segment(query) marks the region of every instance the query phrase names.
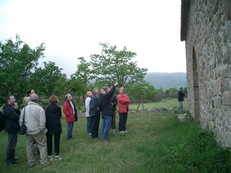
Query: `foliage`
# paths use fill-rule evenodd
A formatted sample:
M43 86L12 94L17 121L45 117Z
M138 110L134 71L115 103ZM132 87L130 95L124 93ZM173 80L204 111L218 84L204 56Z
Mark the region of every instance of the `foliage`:
M32 70L37 66L39 58L43 58L43 52L45 49L43 45L44 44L42 44L34 49L31 49L28 44L24 43L19 37L17 34L15 43L12 39L10 39L6 40L5 43L0 42L0 69L1 67L0 75L0 79L1 83L0 88L1 93L0 96L0 103L3 103L5 100L5 96L9 94L14 94L16 98L21 98L26 95L26 93L29 89L30 84L29 80L32 74Z
M154 172L160 173L177 172L190 172L194 173L215 172L230 172L231 164L229 151L218 146L212 133L206 130L201 129L196 123L192 122L187 124L181 124L173 113L162 113L141 111L138 113L129 113L127 127L128 133L123 135L119 135L115 137L109 132L110 142L103 142L99 139L91 139L86 132L86 116L80 116L79 121L75 123L73 131L74 139L69 141L66 138L67 123L65 121L65 117L62 117L62 122L63 132L61 136L60 154L62 160L56 160L46 167L41 168L39 161L39 156L35 156L36 161L36 166L29 169L26 157L26 145L24 136L18 136L18 141L16 151L16 156L20 162L17 166L5 166L4 164L7 139L7 133L3 132L0 133L1 137L0 144L0 159L1 163L0 168L0 172L18 172L19 169L22 172L39 172L43 173L56 172L89 172L112 173L116 172L120 173L124 172L131 173ZM166 102L150 103L155 107L171 107L172 103L166 100ZM99 136L101 133L102 121L100 122ZM118 114L117 116L117 124L118 122Z
M145 68L140 68L138 67L136 62L131 60L136 56L136 53L127 50L126 46L122 50L118 51L116 46L111 46L108 44L104 43L100 43L100 46L102 46L102 52L99 56L99 54L92 54L90 63L92 68L92 73L95 77L98 82L102 83L106 83L112 85L116 80L121 86L125 86L139 81L143 79L145 74L146 74L147 69Z
M40 67L36 67L31 79L32 83L35 84L37 84L32 88L36 89L36 92L46 96L48 97L53 94L61 94L60 88L62 88L64 87L63 83L65 83L66 77L66 76L61 73L61 71L62 69L57 66L56 67L54 62L44 62L44 68Z
M151 85L150 84L150 83L144 81L140 81L132 85L129 85L127 91L128 89L128 94L131 98L129 99L136 100L138 103L137 111L139 108L141 104L142 106L143 111L144 109L144 104L143 106L144 100L145 99L151 101L153 100L154 96L156 93L156 92L155 88Z

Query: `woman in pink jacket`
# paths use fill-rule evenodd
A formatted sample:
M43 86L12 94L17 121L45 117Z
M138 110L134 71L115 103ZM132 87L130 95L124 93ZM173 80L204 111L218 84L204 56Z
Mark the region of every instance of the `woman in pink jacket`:
M119 133L122 134L128 132L126 129L126 125L128 113L129 109L130 99L125 93L124 95L124 89L122 86L119 90L119 94L117 98L118 102L118 106L119 120Z

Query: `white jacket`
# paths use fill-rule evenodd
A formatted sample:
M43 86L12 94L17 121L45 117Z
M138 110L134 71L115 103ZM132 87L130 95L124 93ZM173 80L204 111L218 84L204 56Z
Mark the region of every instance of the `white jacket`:
M91 97L87 97L85 100L85 107L86 113L86 117L90 117L90 103Z
M45 124L46 126L46 121L45 112L43 108L37 103L30 101L28 104L21 112L19 123L20 127L23 121L23 115L25 112L25 124L27 128L27 130L26 134L29 135L33 135L37 134L41 132L46 133L47 131Z

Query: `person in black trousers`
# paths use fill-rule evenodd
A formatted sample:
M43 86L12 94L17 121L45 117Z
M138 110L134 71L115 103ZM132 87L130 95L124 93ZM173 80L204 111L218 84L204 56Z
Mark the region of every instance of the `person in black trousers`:
M48 130L46 134L47 140L47 144L48 158L52 162L55 157L56 160L61 160L60 153L60 137L62 132L61 121L62 114L61 109L58 105L57 107L58 99L55 95L51 95L49 99L50 104L47 106L45 111L46 115L46 126L47 130ZM54 135L55 156L54 158L53 157L52 148L53 144L52 139Z
M98 134L100 118L99 103L99 90L100 89L96 88L94 90L93 88L92 95L93 93L90 103L90 115L92 119L91 133L91 137L92 139L97 138L98 138Z
M3 108L3 114L5 122L5 130L8 134L8 141L6 149L6 165L8 165L17 164L18 162L16 158L15 157L15 150L17 142L19 128L19 124L20 112L19 108L14 97L14 95L8 95L6 99L7 101L7 102Z

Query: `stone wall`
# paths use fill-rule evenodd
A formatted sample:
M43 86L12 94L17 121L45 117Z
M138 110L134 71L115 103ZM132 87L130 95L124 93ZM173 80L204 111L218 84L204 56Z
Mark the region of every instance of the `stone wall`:
M216 138L223 146L231 148L231 13L230 15L231 4L231 0L190 0L190 4L188 13L188 17L186 42L187 81L188 79L188 100L190 112L195 119L197 119L203 128L209 128L215 132ZM200 112L199 113L197 118L196 111Z

